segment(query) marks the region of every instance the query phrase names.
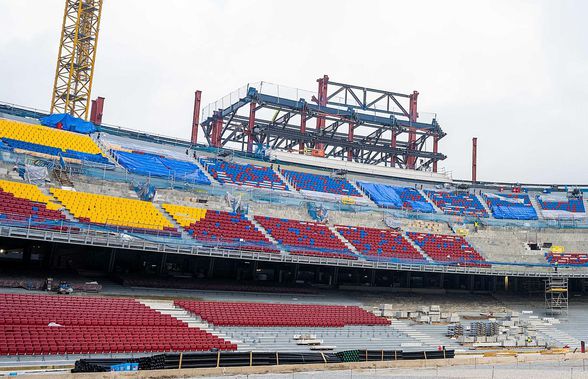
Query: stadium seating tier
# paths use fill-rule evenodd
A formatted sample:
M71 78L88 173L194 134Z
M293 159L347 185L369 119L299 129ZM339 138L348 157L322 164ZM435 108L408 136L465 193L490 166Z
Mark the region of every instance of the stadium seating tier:
M353 196L357 197L362 196L355 187L344 178L337 178L324 175L286 170L281 170L282 173L296 190L305 190L326 193L349 196Z
M376 316L356 306L322 305L289 304L232 302L210 302L188 301L175 301L175 304L199 316L206 321L218 326L246 326L271 327L275 326L322 327L342 327L348 325L386 325L390 323L387 319Z
M174 351L207 351L213 348L224 350L237 350L235 345L203 330L191 327L177 319L160 313L134 300L124 299L50 296L52 295L35 295L1 294L0 299L0 355L92 354L103 353L157 352Z
M200 158L200 162L208 171L212 176L222 184L233 184L243 186L280 190L288 190L287 186L275 172L270 167L266 167L249 164L241 164L219 160L212 158Z
M346 259L358 259L357 255L353 254L339 238L325 225L320 223L268 217L266 216L255 216L255 220L277 240L279 244L292 255L314 256L319 257Z
M406 233L433 261L443 264L449 264L461 266L486 267L491 267L485 260L463 237L455 235L445 235L411 232Z
M446 192L442 191L424 190L427 195L445 214L463 216L486 217L490 217L479 200L474 194L458 192Z

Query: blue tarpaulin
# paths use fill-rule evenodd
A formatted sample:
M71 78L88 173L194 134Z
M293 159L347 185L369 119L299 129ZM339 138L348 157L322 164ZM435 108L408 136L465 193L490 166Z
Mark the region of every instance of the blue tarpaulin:
M177 160L146 153L135 153L120 151L115 151L114 154L120 164L132 173L149 176L167 178L198 184L210 184L209 180L196 164L190 162Z
M97 130L95 125L92 123L75 117L68 114L53 114L42 118L41 117L40 121L42 125L74 132L85 134L89 134L94 132Z
M500 219L505 219L528 220L535 220L538 218L535 209L531 206L512 206L494 205L490 207L495 218Z
M407 208L417 212L430 213L434 213L433 206L424 199L422 201L414 200L403 200L400 195L402 193L408 191L416 191L410 188L400 187L377 183L363 182L358 182L358 184L378 206L388 208L400 209Z

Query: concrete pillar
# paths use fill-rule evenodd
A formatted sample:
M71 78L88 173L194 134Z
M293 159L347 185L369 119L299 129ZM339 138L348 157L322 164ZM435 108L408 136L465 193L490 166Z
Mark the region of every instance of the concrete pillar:
M470 275L469 278L469 290L472 291L475 289L475 279L474 275Z
M370 286L374 287L376 283L376 271L377 270L373 269L371 271Z
M162 274L166 272L167 255L168 255L167 253L163 253L161 259L159 272Z
M411 288L411 273L412 272L408 271L406 273L406 288Z
M340 267L334 267L333 274L333 285L335 288L338 284L339 268Z
M112 249L110 253L109 261L108 266L108 273L112 273L114 271L117 249Z
M491 290L494 294L497 290L497 278L496 276L492 276L491 285Z
M207 274L207 278L212 278L214 273L214 268L215 258L210 257L209 266Z
M445 279L444 273L441 273L439 277L439 288L442 289L444 288L444 277Z
M297 279L298 281L299 268L299 264L297 264L299 263L295 264L294 271L294 281L295 283Z

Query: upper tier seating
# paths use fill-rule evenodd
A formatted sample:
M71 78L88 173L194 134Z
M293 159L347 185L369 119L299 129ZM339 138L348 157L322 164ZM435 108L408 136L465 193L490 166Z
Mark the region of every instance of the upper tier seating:
M0 220L5 219L13 221L24 221L36 223L42 223L48 221L57 221L64 220L65 216L59 211L60 206L52 201L49 197L42 193L38 187L30 184L0 180Z
M424 191L430 199L446 214L463 216L490 217L479 200L474 194L467 193L426 190Z
M532 204L531 204L529 196L526 194L517 193L503 194L484 193L483 196L494 217L498 219L510 219L533 220L538 219L537 214Z
M335 178L325 175L316 174L286 170L280 170L284 176L292 185L297 190L305 190L326 193L349 196L362 196L355 187L344 178Z
M544 255L546 259L549 263L554 264L556 263L560 266L583 266L588 265L588 253L559 253L549 252Z
M94 298L73 296L0 294L0 355L90 354L113 353L183 351L207 351L214 347L223 350L237 350L235 345L203 330L190 327L185 323L168 315L162 314L132 299Z
M405 209L413 211L428 213L434 213L435 211L433 207L419 191L413 188L405 187L401 187L378 183L364 182L357 182L358 186L367 194L369 198L373 201L380 207L398 209Z
M407 232L407 235L432 259L437 262L455 264L459 266L491 267L485 261L485 260L463 237L455 235L445 235L411 232Z
M187 161L183 161L158 155L140 152L132 152L115 150L113 153L118 163L125 167L129 172L154 177L168 178L179 181L184 181L197 184L210 184L210 180L206 176L195 163Z
M336 230L351 243L352 243L357 250L368 257L385 258L396 260L420 262L424 262L425 258L399 232L389 229L380 229L364 227L356 227L337 225Z
M540 196L537 196L537 200L539 205L543 210L552 211L561 211L577 213L585 213L585 209L584 204L582 198L574 198L564 199L557 201L546 200Z
M310 222L259 216L255 216L255 220L275 238L290 254L297 255L324 257L346 259L357 259L358 257L349 250L345 245L326 225L314 222Z
M241 164L219 160L211 158L200 158L200 162L208 171L212 176L222 184L226 183L252 187L283 190L288 190L287 186L271 168L248 164Z
M109 226L113 226L126 231L142 233L175 236L180 235L175 228L152 203L138 200L65 190L57 188L51 188L52 193L80 222Z
M108 164L109 162L107 158L103 156L100 149L89 136L73 132L56 129L44 126L19 122L10 120L0 119L0 139L13 148L54 156L62 155L62 157Z
M348 325L386 325L390 323L387 319L376 316L356 306L322 305L288 304L221 302L175 301L175 304L199 316L204 320L217 326L247 326L270 327L278 326L317 327L342 327Z
M218 245L235 248L243 250L258 250L275 253L280 252L275 247L272 242L267 239L263 233L256 228L254 224L243 215L229 212L212 210L169 204L163 204L162 206L174 219L179 224L196 240L210 242L214 246Z

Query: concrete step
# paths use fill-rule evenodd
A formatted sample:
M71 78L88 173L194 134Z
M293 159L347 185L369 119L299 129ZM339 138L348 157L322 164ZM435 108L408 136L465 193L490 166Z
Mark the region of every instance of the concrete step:
M193 159L192 162L194 162L205 175L213 185L220 185L220 184L208 171L201 163L199 160L200 159ZM193 153L191 152L190 152L191 154Z
M188 240L192 239L192 238L184 228L179 224L177 222L160 204L153 202L155 203L152 203L163 215L176 229L176 230L181 232L182 238L188 239Z
M434 262L432 258L419 246L408 236L406 231L401 229L401 233L404 239L405 238L427 261L427 262L431 263Z
M46 195L50 197L55 203L59 204L62 208L60 209L61 213L63 213L68 221L77 222L77 220L63 204L61 201L52 195L47 187L39 186L38 188Z
M231 338L218 330L213 326L200 318L200 317L174 305L173 301L151 300L139 300L140 303L162 314L168 315L177 319L187 324L188 327L193 328L198 328L225 340L237 344L237 350L247 349L248 345L242 343L244 342L237 339Z
M490 219L494 219L494 217L491 211L482 195L478 194L475 193L474 196L476 196L489 216Z
M539 220L543 220L545 219L541 211L541 207L539 205L535 196L531 194L530 193L529 198L531 203L533 207L534 207L537 214L537 216Z
M336 230L334 226L325 224L338 239L345 244L345 245L350 251L359 256L363 256L362 255L355 247L355 246L348 241Z
M281 253L284 254L285 252L284 250L276 239L268 232L263 228L261 224L254 219L253 215L247 214L244 216L249 220L250 220L253 225L270 241L277 246Z
M431 204L436 212L442 214L443 212L426 194L423 189L417 189L418 192Z

